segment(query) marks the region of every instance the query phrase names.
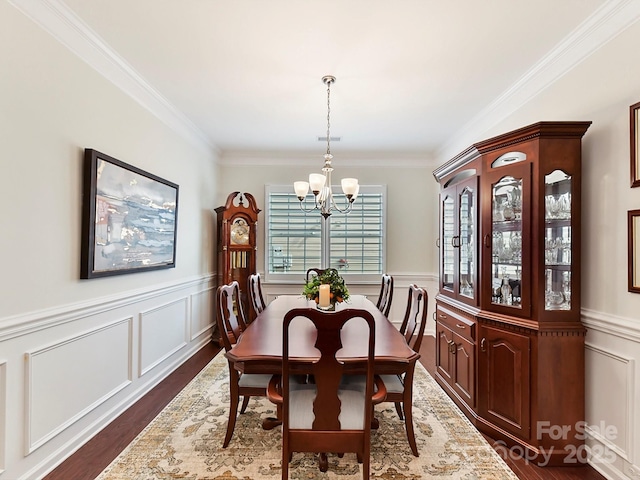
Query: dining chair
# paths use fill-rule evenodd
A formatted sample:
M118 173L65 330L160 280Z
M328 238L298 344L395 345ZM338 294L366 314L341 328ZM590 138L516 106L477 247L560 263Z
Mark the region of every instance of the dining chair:
M383 274L382 276L380 292L377 303L377 307L384 315L388 317L390 310L393 298L394 280L392 276L387 274Z
M307 270L306 275L306 282L308 283L315 276L321 275L327 271L329 270L333 270L337 272L337 269L331 268L323 269L315 268L311 268Z
M229 284L218 287L217 292L218 313L217 322L225 352L228 352L237 341L246 327L240 294L238 282L234 281ZM232 437L234 431L239 401L239 397L243 395L243 403L239 413L244 413L248 405L251 396L266 396L266 389L271 378L269 374L243 374L236 369L234 363L228 360L230 393L230 408L226 434L223 444L223 448L227 447Z
M248 276L248 290L251 303L252 309L256 316L262 312L266 308L266 304L263 296L261 282L261 277L259 273L255 273Z
M406 371L400 375L380 375L387 389L386 402L394 402L397 413L400 419L405 421L405 427L409 444L414 456L419 456L415 438L412 416L412 392L416 358L408 366ZM428 295L426 289L410 284L408 294L408 300L404 319L400 330L408 344L414 351L419 353L426 324L428 303Z
M359 462L363 463L363 479L368 480L370 469L370 439L373 404L381 402L386 396L385 387L379 377L374 377L375 324L373 316L365 310L347 309L332 313L326 313L313 308L299 308L288 311L283 320L283 354L282 374L273 376L267 391L268 398L282 410L282 479L288 479L288 471L293 452L313 452L322 455L326 452L336 453L340 456L348 452L355 452ZM311 365L315 383L305 384L297 383L291 373L295 360L290 357L290 326L293 320L301 321L302 316L312 322L317 333L315 346L321 357ZM342 347L341 331L347 322L365 320L367 334L359 338L367 348L367 357L362 359L361 366L366 373L365 381L346 385L342 383L344 364L336 359L336 352ZM326 465L321 460L320 469L325 472Z

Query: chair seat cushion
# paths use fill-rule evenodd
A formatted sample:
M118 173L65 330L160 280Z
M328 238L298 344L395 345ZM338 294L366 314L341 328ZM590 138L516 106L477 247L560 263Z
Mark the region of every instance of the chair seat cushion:
M269 382L273 375L267 374L241 374L238 384L240 387L257 388L267 388Z
M404 389L404 386L401 375L395 375L380 375L380 377L384 383L386 387L388 393L403 393Z
M364 425L365 409L365 384L354 384L347 385L341 384L338 394L341 404L341 411L338 417L342 430L362 430ZM289 392L290 396L289 403L289 429L312 429L312 425L315 417L313 411L313 404L316 394L316 386L312 384L308 384L302 385L291 382Z

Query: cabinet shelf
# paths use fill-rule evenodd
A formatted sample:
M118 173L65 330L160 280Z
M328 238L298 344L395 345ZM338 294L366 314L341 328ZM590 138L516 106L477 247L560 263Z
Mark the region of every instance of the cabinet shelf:
M507 232L520 231L522 228L522 220L512 220L510 221L501 221L492 223L493 231L498 232Z
M554 228L571 227L572 222L570 217L565 219L545 219L545 227L548 228Z

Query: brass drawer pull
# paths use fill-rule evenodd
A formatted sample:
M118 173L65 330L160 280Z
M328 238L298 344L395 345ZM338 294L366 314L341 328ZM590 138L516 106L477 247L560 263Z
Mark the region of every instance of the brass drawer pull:
M460 324L456 324L456 327L460 329L466 329L466 325Z

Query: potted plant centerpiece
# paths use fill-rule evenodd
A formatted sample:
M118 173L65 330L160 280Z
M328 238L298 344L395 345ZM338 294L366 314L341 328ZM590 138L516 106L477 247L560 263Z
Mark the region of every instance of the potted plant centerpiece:
M335 310L335 304L345 301L349 298L349 292L343 278L341 277L336 269L329 268L322 273L314 277L304 286L303 293L307 298L315 301L319 309L330 310Z

